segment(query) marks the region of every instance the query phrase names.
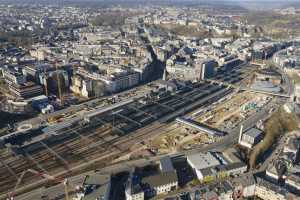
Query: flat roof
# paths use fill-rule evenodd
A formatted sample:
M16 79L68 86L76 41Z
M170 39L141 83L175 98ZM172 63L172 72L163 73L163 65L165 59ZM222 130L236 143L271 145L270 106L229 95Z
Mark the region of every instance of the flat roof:
M238 152L237 151L235 148L229 148L225 150L222 155L226 158L225 159L229 161L230 163L241 162L241 160L237 155Z
M244 176L241 176L234 178L231 182L234 186L241 185L244 187L250 186L255 184L256 182L254 176L252 174L248 174Z
M173 163L172 162L170 157L168 156L161 158L160 161L160 168L162 172L167 172L174 171Z
M210 152L206 153L200 153L186 156L188 161L192 166L192 167L199 170L210 167L216 166L220 164L220 161L213 156Z
M142 179L142 182L146 184L149 184L151 188L152 188L164 185L171 183L177 182L178 180L176 171L174 169L174 171L162 173L157 174L153 176L146 177Z
M40 95L38 96L33 97L27 100L31 101L34 101L47 99L49 98L45 95Z
M225 166L226 171L227 170L231 170L244 167L248 167L247 166L245 163L241 162L236 162L238 163L232 163Z
M263 186L268 189L273 191L274 192L283 196L286 196L287 194L287 190L285 188L281 187L278 185L268 181L268 180L258 177L257 178L257 183L258 185Z
M110 190L110 175L107 175L95 174L93 175L87 176L83 185L90 189L87 189L84 198L83 196L83 200L94 200L99 198L105 196L106 193L110 191L107 190Z
M254 138L255 138L261 135L263 131L260 130L256 128L252 128L250 129L249 129L245 132L243 134L250 136Z
M273 85L271 82L267 81L257 81L259 80L255 81L251 86L251 89L258 90L266 92L270 92L279 93L281 90L282 89L278 86Z

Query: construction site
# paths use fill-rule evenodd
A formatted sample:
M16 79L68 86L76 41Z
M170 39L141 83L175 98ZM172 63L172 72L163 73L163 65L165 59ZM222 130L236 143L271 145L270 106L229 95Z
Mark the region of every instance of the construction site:
M164 134L154 139L150 144L152 150L156 152L163 153L177 152L177 151L190 149L208 145L222 140L222 133L230 132L230 130L236 127L249 116L253 114L267 104L272 101L273 97L265 94L255 93L248 91L241 91L237 89L225 96L214 102L207 107L197 109L192 112L186 114L184 118L179 118L172 124ZM237 84L241 87L245 87L249 86L255 77L249 75L256 71L257 67L251 65L247 65L242 68L237 68L228 73L219 73L211 82L221 81L219 83Z
M211 110L200 116L196 117L196 121L201 122L218 129L225 130L236 127L242 120L246 118L271 101L273 98L263 94L256 94L248 92L239 92L241 93L236 93L227 97L228 100L222 100L223 104L217 105Z
M204 146L221 140L222 133L225 133L238 126L244 119L253 114L259 109L269 103L273 98L262 94L256 94L248 92L244 92L238 93L234 92L220 99L208 107L199 109L185 116L188 119L178 119L168 130L165 134L155 139L152 143L152 148L156 149L158 152L163 153L175 152L184 149L190 149L194 147Z
M61 183L64 178L90 170L94 170L124 160L132 159L185 150L201 145L208 145L222 140L223 136L227 134L227 130L235 126L246 117L271 100L264 94L257 95L250 92L237 90L229 85L208 80L203 82L187 83L171 91L166 88L159 88L137 95L127 96L121 100L113 98L114 101L105 99L101 101L98 99L88 102L76 107L69 108L54 115L50 114L45 117L41 117L21 123L14 131L0 137L0 189L1 199L40 187L42 183L53 184ZM234 69L235 76L228 79L228 83L244 84L252 78L246 75L254 70L247 65L246 69L240 68ZM235 119L235 115L238 119L232 122L227 120Z
M157 94L149 95L145 97L131 99L90 111L84 112L69 119L65 119L58 123L46 126L34 127L26 127L1 137L0 161L2 165L0 171L0 180L1 194L5 195L16 192L18 188L38 180L45 179L52 177L60 178L89 169L95 169L105 165L118 158L131 152L136 144L142 144L151 138L163 133L169 126L168 122L196 108L208 105L233 91L231 89L217 84L201 83L195 83L171 94L166 92ZM29 168L31 173L25 173ZM33 178L32 173L36 174Z

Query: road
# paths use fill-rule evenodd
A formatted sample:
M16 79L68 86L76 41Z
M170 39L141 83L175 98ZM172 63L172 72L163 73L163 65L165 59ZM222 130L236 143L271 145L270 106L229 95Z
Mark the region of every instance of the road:
M291 96L294 92L294 83L290 79L284 70L282 70L282 68L276 64L277 63L271 62L275 65L282 76L283 82L285 85L285 90L287 94L287 95ZM286 49L279 51L274 54L272 58L273 61L273 57L277 55L279 53L286 50Z
M107 153L104 153L83 163L68 169L74 174L75 174L87 169L91 169L91 166L95 166L101 161L106 158L115 156L117 155L122 156L128 153L129 148L147 139L155 136L155 135L163 133L167 126L168 128L171 123L162 123L156 122L150 126L147 126L135 131L130 134L123 137L119 140L114 142L113 146L105 151ZM175 114L162 119L165 121L167 121L174 117L181 114L188 109L193 109L194 106L198 106L211 105L210 100L221 98L225 94L231 90L224 89L219 90L206 96L194 103L192 103L185 109L179 109ZM44 184L47 181L43 180L42 181L38 181L31 184L27 184L23 187L18 189L15 193L23 193ZM52 175L55 177L61 177L70 176L70 174L65 171L60 171L62 172ZM199 95L198 91L197 93L198 97ZM109 172L112 173L114 172Z
M280 154L281 153L286 141L290 134L290 133L283 135L274 145L273 144L274 150L272 147L272 151L271 155L268 156L259 167L258 169L254 169L249 171L246 173L239 175L239 177L243 177L247 178L250 175L256 174L257 173L264 172L270 164L272 164L275 160L279 158ZM189 192L192 198L193 199L196 190L205 189L209 187L207 186L204 187L196 186L195 187L189 188L182 190L185 192ZM178 195L168 195L168 197L175 197Z
M118 96L125 96L130 93L134 91L138 91L136 95L133 97L123 98L120 100L124 101L130 99L135 99L143 96L150 92L150 88L146 89L147 85L143 85L137 87L133 89L127 90L126 91L115 94L108 96L103 97L90 100L86 102L76 105L72 105L69 107L56 111L55 112L43 115L27 120L21 122L16 125L19 126L25 124L29 124L33 125L34 128L38 128L42 123L46 121L50 118L59 116L67 113L76 112L82 111L84 108L89 107L94 108L93 104L109 99L117 95ZM153 83L156 81L152 82Z
M121 171L128 170L128 171L135 167L140 167L152 164L157 162L163 157L167 155L173 157L179 156L183 156L200 152L215 151L220 151L224 150L238 142L238 137L240 130L240 126L238 126L231 131L227 130L230 134L226 136L221 141L211 144L207 146L184 151L175 153L171 153L163 155L159 155L148 159L142 159L118 164L102 169L101 172L108 173L117 173ZM259 111L255 113L239 124L243 124L245 130L252 127L255 126L258 121L267 119L271 114L269 111L275 106L281 105L287 100L284 98L274 98L273 102L268 104ZM260 168L260 169L255 171L251 171L247 173L241 176L246 176L252 173L266 169L267 164L272 160L276 159L276 151L274 151L272 155L268 158ZM278 143L282 146L283 141ZM281 141L285 139L282 137Z
M124 168L125 170L132 169L133 167L144 166L153 163L165 156L173 156L171 157L182 156L192 154L200 152L213 151L221 151L237 143L238 141L238 137L240 129L240 127L238 126L231 131L230 131L228 135L226 136L220 141L206 146L184 151L155 156L148 159L142 159L118 164L110 166L101 170L102 171L106 173L116 173L122 171ZM270 115L269 111L273 105L269 104L264 107L264 108L243 121L242 123L245 129L253 127L258 122L263 119L265 119Z
M221 151L237 143L239 131L239 127L235 127L228 135L224 137L224 139L218 142L206 146L180 152L165 154L152 157L148 159L142 159L131 161L122 162L117 164L106 167L100 170L101 173L105 173L114 174L123 171L128 171L135 167L140 167L152 164L158 161L163 157L168 155L173 157L178 156L182 156L199 152L214 151ZM260 120L268 117L269 113L270 105L268 104L265 108L246 119L243 123L245 128L249 128L253 126ZM30 188L36 186L43 185L47 180L41 180L31 184L29 184L19 190L26 190L26 188ZM76 168L84 167L83 165L89 165L96 162L96 160L92 160L80 166L76 166ZM58 173L55 177L60 176ZM1 200L4 196L0 197Z
M247 87L240 86L221 81L211 80L212 83L216 83L228 86L236 89L240 91L244 91L256 93L268 95L273 96L283 97L286 98L290 98L291 94L291 91L293 91L292 87L288 84L290 83L285 83L289 86L286 86L288 92L286 94L282 93L267 92L267 91L262 90L258 90ZM289 81L289 79L286 79L285 82Z
M226 130L230 133L220 141L206 146L180 152L172 153L161 155L154 156L147 159L142 159L131 161L122 162L117 164L112 165L101 169L100 172L103 173L107 173L112 174L117 173L121 171L126 171L130 170L135 167L143 166L155 163L156 162L163 157L168 155L171 156L182 156L199 152L212 151L212 150L217 151L221 151L237 143L240 129L238 125L237 127L232 130ZM242 122L245 129L252 127L259 121L268 117L269 115L269 111L273 105L269 104L262 109L249 117ZM29 191L30 188L34 188L44 184L47 181L41 180L34 183L26 185L25 187L19 189L18 192L23 193L22 191ZM104 158L98 158L100 159L91 160L79 166L74 167L76 168L83 168L88 165L94 165L99 160ZM132 144L136 143L140 139L135 139L128 137L128 144ZM62 173L52 175L58 177L62 176ZM0 196L0 200L6 197L4 196ZM283 101L279 98L274 98L279 101ZM180 110L179 113L185 112L184 110ZM159 127L156 131L159 132ZM277 105L281 105L279 102ZM71 169L74 171L77 169ZM110 156L109 154L105 156Z
M278 69L282 75L283 81L285 85L285 89L286 93L290 96L293 95L294 91L294 86L293 82L289 79L288 75L281 69L278 66Z
M49 200L51 197L55 197L59 196L63 198L60 199L64 199L64 197L63 197L65 193L64 188L65 188L63 183L65 181L63 180L62 179L62 183L56 185L52 187L47 188L47 189L43 187L35 190L29 193L26 193L17 197L15 197L15 200L40 200L41 198L41 194L43 193L44 195L44 192L49 195ZM78 185L82 185L83 182L85 178L85 176L89 175L91 176L96 173L94 172L89 172L76 176L72 177L68 179L69 186L68 187L69 194L73 193L76 189L77 184Z

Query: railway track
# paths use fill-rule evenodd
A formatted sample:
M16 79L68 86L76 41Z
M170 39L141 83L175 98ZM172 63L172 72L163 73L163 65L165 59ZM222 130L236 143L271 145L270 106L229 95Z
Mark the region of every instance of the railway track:
M72 131L78 132L77 136L67 140L63 143L52 145L50 146L58 155L62 156L69 165L70 168L82 164L91 159L99 158L108 159L104 156L111 155L120 156L128 152L130 147L145 140L149 139L149 136L157 135L164 131L168 130L169 124L161 124L152 119L147 126L141 127L137 127L131 124L136 130L132 131L130 134L120 135L116 138L109 138L113 131L109 121L106 123L97 123L93 126L82 128L65 130L62 134ZM1 151L0 154L5 162L19 175L24 171L31 168L41 171L41 167L50 174L55 174L61 171L68 173L68 167L63 164L55 155L51 154L47 148L43 148L37 152L31 153L30 157L13 156L8 152ZM130 109L128 117L134 120L140 121L148 118L152 115L165 116L171 111L167 109L163 109L156 105L144 106L146 105L140 105L140 109L151 115L137 113L135 109ZM0 193L4 194L10 191L14 187L16 180L8 174L7 170L4 166L0 166ZM216 86L199 85L195 90L187 92L181 97L189 99L195 98L195 100L203 98L201 96L205 95L204 91ZM180 107L184 106L182 98L178 97L179 98L172 97L174 98L167 98L162 100L163 103L169 106ZM39 177L34 177L31 175L24 175L23 184L35 181L42 179ZM120 127L121 129L129 125L125 123L126 120L117 118L119 119L114 122L114 125ZM92 141L95 145L91 145Z
M36 166L36 164L26 157L19 156L17 157L13 157L6 153L6 157L2 159L4 159L8 164L17 174L21 174L25 170L30 168L34 169L39 170ZM32 158L38 163L43 166L46 170L50 172L54 169L60 167L61 163L56 159L54 159L54 156L50 154L45 148L37 153L32 155ZM74 140L69 141L65 144L59 144L51 148L53 148L59 154L65 155L69 151L73 151L82 149L86 147L86 142L85 144L81 141L77 139L72 139ZM0 183L1 193L6 191L11 188L17 181L11 177L8 173L6 173L7 169L4 167L0 167L0 178L1 176ZM79 159L74 159L74 155L66 159L69 160L73 163L79 161ZM26 183L26 180L30 178L32 181L32 176L25 176L22 182ZM90 151L82 155L79 151L78 156L87 156L88 153L93 153ZM92 137L95 137L96 134L99 134L99 131L103 131L103 129L98 129ZM94 153L92 154L96 154L96 153L94 148Z
M102 154L97 151L97 147L90 149L86 148L86 146L79 141L75 142L77 143L72 143L72 145L68 144L63 146L62 150L74 150L74 148L78 149L77 156L83 156L87 158L92 158L96 156L100 156L99 157L103 156L109 152L103 150ZM61 164L55 160L54 161L53 156L52 156L43 151L32 156L35 160L37 162L42 164L43 168L50 172L60 168L61 168ZM1 191L6 191L12 188L13 184L16 183L16 180L12 180L9 176L6 176L6 178L1 180L0 185ZM24 164L19 167L13 169L18 170L17 172L18 174L23 172L26 168L31 168L36 169L36 166L29 160L24 158L22 158L26 160ZM119 138L111 141L107 141L107 142L103 144L109 146L114 143L118 144L121 143L126 142L131 138L128 136L124 136L124 138L118 142ZM25 184L28 180L32 181L33 177L29 175L24 177L23 181ZM83 162L76 162L72 164L78 164ZM118 154L120 150L115 152L115 154ZM156 127L151 128L156 130ZM98 136L98 138L103 138L100 136ZM14 160L18 162L20 161L18 160ZM40 177L35 177L38 178ZM36 180L38 179L33 179Z

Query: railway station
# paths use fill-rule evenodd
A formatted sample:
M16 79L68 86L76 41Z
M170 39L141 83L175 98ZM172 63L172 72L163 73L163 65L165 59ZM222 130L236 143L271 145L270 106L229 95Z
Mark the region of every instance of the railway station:
M72 167L91 159L112 154L113 155L119 152L123 153L129 150L132 145L141 142L146 138L151 137L152 131L161 126L167 126L168 122L173 120L196 108L211 104L211 102L215 101L230 93L233 89L213 83L201 82L191 85L171 93L166 91L161 91L144 97L132 99L126 101L113 104L102 108L98 108L53 125L27 130L24 132L15 132L0 138L2 147L7 147L11 153L16 156L11 157L9 153L5 154L7 157L0 158L1 162L10 173L0 177L8 179L4 183L3 187L11 188L20 173L26 169L32 169L40 171L46 174L59 170L68 170ZM26 174L24 179L29 178ZM135 139L132 141L133 134ZM110 159L116 158L112 156Z

